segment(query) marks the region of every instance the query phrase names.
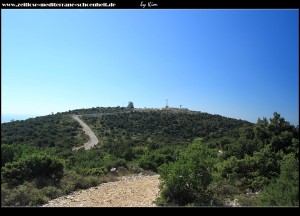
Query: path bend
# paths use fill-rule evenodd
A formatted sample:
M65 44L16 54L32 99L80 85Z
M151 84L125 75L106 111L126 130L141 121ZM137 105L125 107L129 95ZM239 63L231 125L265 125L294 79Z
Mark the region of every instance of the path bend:
M83 149L87 150L98 144L98 139L94 133L87 124L84 123L78 116L79 115L72 115L72 118L79 122L80 126L81 124L83 131L84 129L85 135L86 133L89 137L89 141L84 144L83 146L79 147L74 147L73 150L77 150L81 148L85 148Z

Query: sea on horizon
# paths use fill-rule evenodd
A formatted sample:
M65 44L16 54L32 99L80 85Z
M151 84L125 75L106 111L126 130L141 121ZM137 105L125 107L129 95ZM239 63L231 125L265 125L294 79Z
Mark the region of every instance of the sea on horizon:
M21 114L2 114L1 112L1 124L4 123L10 122L14 120L25 120L29 118L33 118L38 116L37 115Z

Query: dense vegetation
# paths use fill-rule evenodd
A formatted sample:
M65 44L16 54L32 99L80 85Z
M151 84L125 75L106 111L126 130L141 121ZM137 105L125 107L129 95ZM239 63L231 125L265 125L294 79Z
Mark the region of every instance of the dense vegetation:
M227 201L237 198L242 205L294 206L299 204L299 191L298 187L299 175L298 157L299 153L299 128L289 124L276 112L269 122L266 118L258 120L256 124L206 113L188 111L184 112L153 110L140 110L121 107L99 107L88 109L80 109L52 115L7 123L1 125L1 206L41 205L51 199L71 192L75 190L87 188L103 182L114 180L116 176L108 171L113 167L118 167L119 175L126 173L137 173L147 169L161 174L161 194L157 201L158 205L189 206L203 206L226 205ZM72 147L82 145L87 139L79 124L71 118L71 114L79 114L84 121L92 128L100 142L97 146L89 150L72 151Z
M244 125L251 125L249 122L227 118L217 115L211 115L206 113L194 112L186 112L180 113L161 111L151 111L147 112L131 111L133 112L113 113L109 115L86 115L82 116L83 120L89 125L100 139L100 141L104 149L109 153L128 160L132 160L136 156L143 155L148 152L163 147L189 143L195 138L200 137L208 139L219 138L224 136L235 137L239 136L239 128Z
M161 205L182 205L203 206L223 205L226 199L238 198L242 206L299 206L299 200L299 127L296 128L284 120L278 113L274 113L274 117L268 121L265 117L263 120L259 119L256 125L243 127L240 130L240 138L232 139L225 137L221 139L205 141L197 139L182 152L176 161L160 166L159 170L163 180L161 186L161 195L157 202Z
M51 115L29 119L25 121L14 121L9 123L5 123L1 125L1 143L6 144L24 144L39 147L57 147L61 149L68 149L73 146L80 145L88 139L85 137L80 125L68 115L64 114L57 114L55 115Z

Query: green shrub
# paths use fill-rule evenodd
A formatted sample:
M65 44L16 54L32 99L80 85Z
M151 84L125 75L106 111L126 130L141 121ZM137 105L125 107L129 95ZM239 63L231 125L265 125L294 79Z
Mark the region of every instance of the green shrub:
M225 179L219 179L214 181L207 187L211 195L212 193L212 205L217 206L223 206L226 199L233 199L235 195L239 194L240 191L235 186Z
M277 179L272 181L260 194L258 200L258 205L265 206L299 206L299 162L298 158L296 158L294 154L287 154L284 158L281 164L280 171L280 175Z
M73 191L80 189L85 189L90 187L97 186L100 182L100 181L99 177L87 175L79 174L77 172L73 171L67 171L62 179L61 178L60 186L64 194L67 194Z
M235 186L239 187L239 189L244 190L250 189L254 191L260 190L268 184L272 178L277 177L279 173L279 162L282 157L280 153L276 154L271 149L270 145L267 145L258 152L254 152L253 156L246 155L243 159L238 159L234 156L230 157L222 163L220 172L222 177L228 180L237 180Z
M116 168L119 167L127 167L127 163L125 159L112 157L112 158L107 159L103 161L103 166L107 168L107 170L109 170L114 167Z
M11 162L13 161L15 148L14 147L13 145L1 144L1 167L3 167L6 163Z
M44 187L42 190L46 197L51 200L52 199L54 199L63 195L63 194L62 190L56 187L52 186L46 186L48 187Z
M131 172L136 173L140 173L144 170L140 167L139 166L139 165L135 163L130 163L129 165L128 163L128 168Z
M107 172L106 168L102 167L100 168L91 168L86 170L85 172L87 175L100 176L106 174L104 173L108 173Z
M11 190L9 194L4 198L3 205L6 206L38 206L44 204L49 201L48 200L48 199L45 195L42 190L37 189L33 183L26 182L23 184L18 186Z
M97 186L99 183L99 178L94 176L81 176L79 177L77 182L75 182L75 190L80 189L86 189L90 187Z
M62 178L63 174L63 163L59 159L45 155L39 154L35 154L27 157L22 157L19 161L8 163L1 169L4 180L11 185L16 185L21 184L25 181L37 178L46 178L50 181L58 181Z
M172 205L176 206L189 205L210 205L211 201L211 196L208 190L208 186L212 180L212 176L213 166L216 163L217 153L206 146L202 144L200 139L196 139L188 148L179 158L176 162L162 165L159 169L160 174L162 179L160 186L161 193L161 197L157 200L157 204L162 205Z
M139 164L141 168L150 170L155 171L157 171L157 168L164 163L165 163L165 156L162 154L155 152L156 153L152 153L145 155L142 156L139 161Z

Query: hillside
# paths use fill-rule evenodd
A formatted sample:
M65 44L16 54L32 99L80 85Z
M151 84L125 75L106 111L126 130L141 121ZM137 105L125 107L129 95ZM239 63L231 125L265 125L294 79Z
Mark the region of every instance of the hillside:
M82 131L80 124L79 124L69 116L63 113L59 114L51 115L33 118L27 120L19 121L15 121L1 124L1 144L24 144L37 147L55 147L59 148L64 149L72 148L74 146L81 145L87 138Z
M135 109L128 109L121 107L99 107L88 109L82 109L19 121L1 124L1 206L41 205L50 200L75 191L95 186L103 182L109 182L117 176L138 173L147 170L160 173L162 179L160 196L157 200L157 205L224 205L226 200L239 196L245 205L262 205L267 203L264 199L269 196L263 193L263 198L251 199L241 195L250 192L263 191L273 187L281 182L291 181L291 197L299 189L293 185L297 180L296 176L288 177L284 175L287 164L293 169L290 173L298 172L296 164L299 142L299 128L289 124L276 113L269 121L265 118L254 124L245 121L199 112L175 110ZM80 125L71 115L77 115L93 132L100 143L88 150L81 149L73 152L73 147L79 147L88 142L89 138L83 131ZM296 201L292 200L286 204L277 202L282 205L294 205ZM116 168L117 173L110 173L111 168Z
M161 110L146 112L134 111L129 111L124 108L106 108L101 107L97 108L76 110L57 114L34 118L23 121L16 121L2 124L1 131L1 142L5 144L21 144L25 143L41 147L56 147L65 149L82 144L81 143L88 138L82 133L80 125L70 118L72 114L79 114L86 123L93 129L97 136L103 138L102 142L118 136L124 140L131 138L137 143L140 138L143 142L149 138L147 142L151 144L151 138L154 138L163 143L168 143L189 142L197 137L217 138L226 135L237 137L239 128L244 125L252 125L249 122L200 112L190 112L182 113L159 111Z

